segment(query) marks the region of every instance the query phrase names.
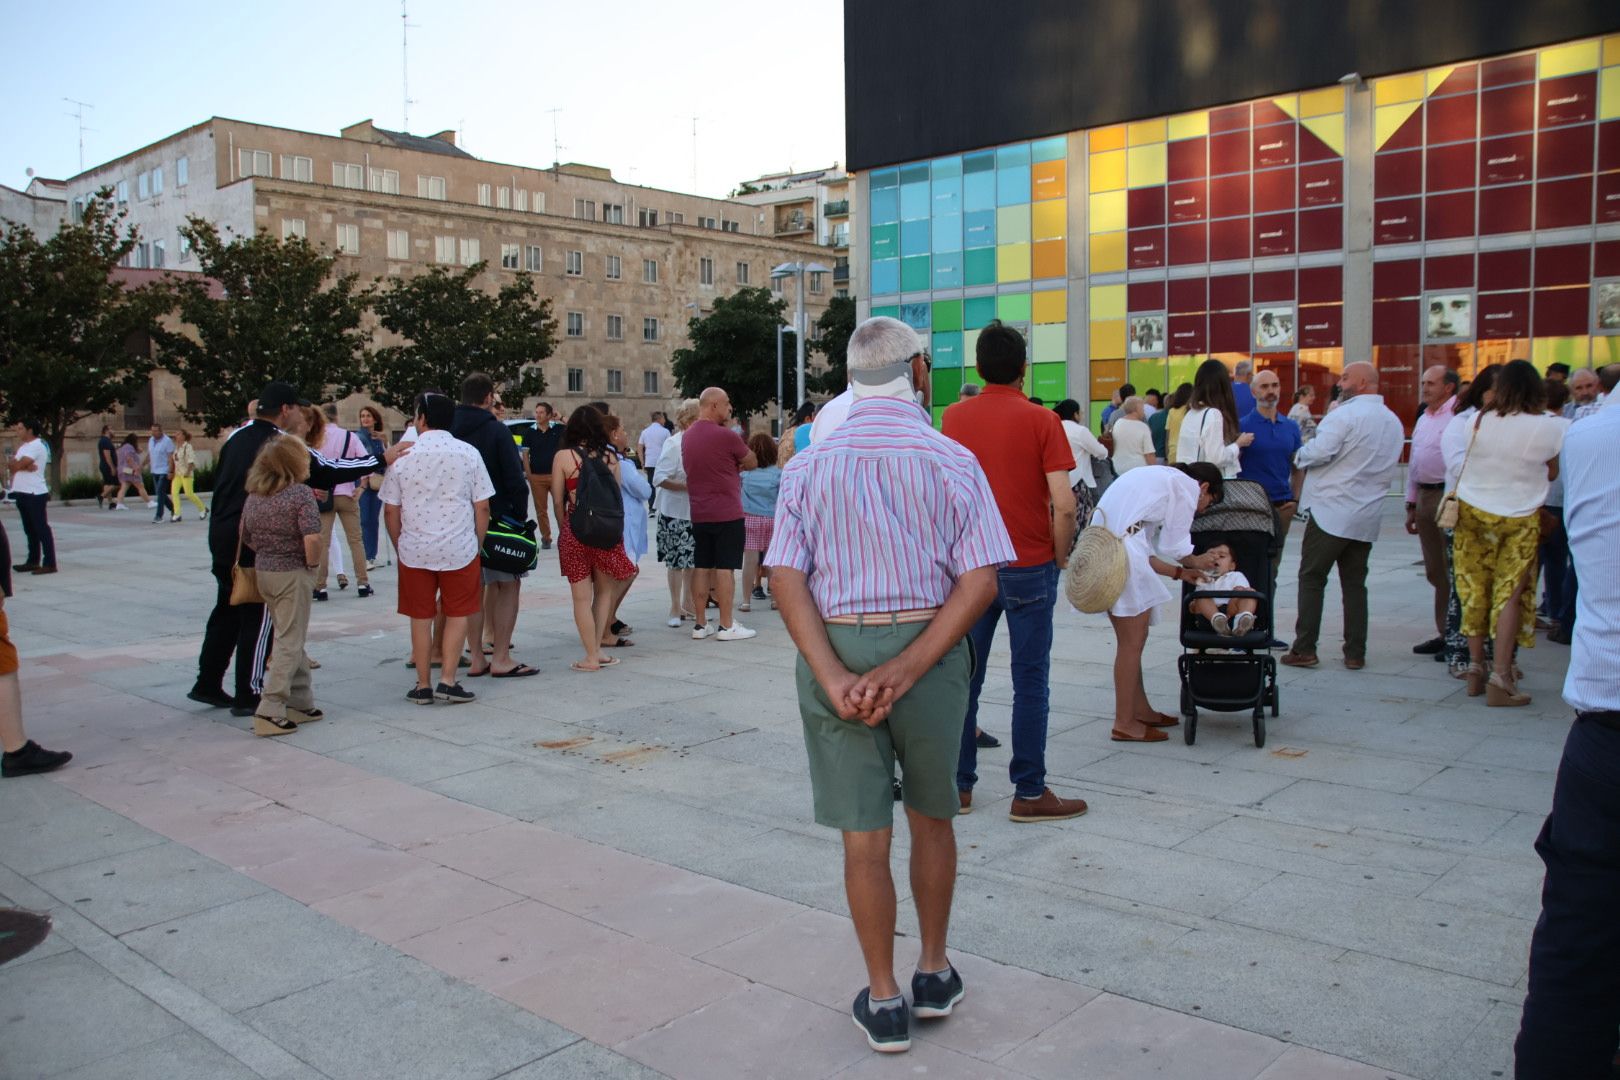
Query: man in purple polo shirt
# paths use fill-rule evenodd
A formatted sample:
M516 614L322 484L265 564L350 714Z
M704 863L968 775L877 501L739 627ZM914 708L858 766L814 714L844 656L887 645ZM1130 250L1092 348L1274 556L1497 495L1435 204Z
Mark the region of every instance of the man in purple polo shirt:
M699 419L684 433L681 451L691 504L695 567L692 592L698 606L698 624L691 634L694 639L716 638L722 641L746 640L757 634L733 620L734 572L741 569L745 536L740 489L740 472L757 467L756 457L739 434L729 427L733 412L727 391L711 386L699 396ZM718 607L718 627L708 625L705 607L711 589Z
M1441 438L1455 416L1459 376L1442 365L1433 365L1421 376L1420 389L1425 407L1412 432L1406 494L1406 532L1419 537L1427 580L1433 591L1435 636L1412 647L1415 654L1434 656L1437 661L1444 661L1446 612L1450 591L1446 565L1446 536L1436 521L1436 513L1445 488L1446 466L1441 449Z

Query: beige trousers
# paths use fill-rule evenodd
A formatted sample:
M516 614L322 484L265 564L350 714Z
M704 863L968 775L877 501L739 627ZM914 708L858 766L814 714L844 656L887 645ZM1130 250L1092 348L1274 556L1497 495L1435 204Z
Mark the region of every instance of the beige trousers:
M274 638L264 680L258 714L277 719L285 718L288 707L306 711L314 706L310 670L307 664L305 646L311 611L313 571L307 570L289 571L256 571L257 582L273 624Z
M335 519L341 519L344 534L348 544L357 584L368 584L368 573L360 525L358 499L353 496L334 495L334 510L321 514L321 535L322 557L314 589L326 589L330 557L329 552Z

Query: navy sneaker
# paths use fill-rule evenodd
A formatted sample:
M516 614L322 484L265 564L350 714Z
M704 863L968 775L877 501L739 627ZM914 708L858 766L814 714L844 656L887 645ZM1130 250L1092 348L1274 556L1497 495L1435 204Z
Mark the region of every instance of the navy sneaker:
M461 683L449 684L440 681L432 694L437 700L453 704L466 703L476 700L476 695L462 687Z
M855 1025L864 1032L868 1043L873 1050L884 1053L896 1053L908 1050L911 1044L909 1033L909 1016L907 1007L903 1002L899 1007L875 1012L870 1008L870 991L868 987L860 992L853 1003L852 1016Z
M431 687L416 687L407 693L406 700L416 705L432 705L434 701L434 694Z
M919 972L914 973L911 985L913 999L912 1012L919 1018L940 1018L948 1016L965 995L965 989L959 973L952 966L944 976Z
M63 751L48 751L29 739L19 750L4 753L0 758L0 776L14 777L47 772L60 768L72 759L72 753Z

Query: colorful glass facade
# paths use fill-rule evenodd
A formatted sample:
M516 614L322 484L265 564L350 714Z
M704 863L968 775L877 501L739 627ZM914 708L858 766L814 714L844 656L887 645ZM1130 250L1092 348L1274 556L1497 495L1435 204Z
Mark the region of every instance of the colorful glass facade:
M1579 365L1620 359L1620 189L1620 36L1374 80L1365 88L1331 87L873 171L869 177L869 289L874 314L896 314L932 337L936 402L949 404L972 373L975 332L995 317L1026 329L1033 353L1028 391L1050 402L1073 395L1099 412L1117 386L1170 390L1210 356L1277 369L1287 393L1303 382L1327 390L1343 363L1345 346L1370 347L1392 406L1410 420L1422 367L1442 361L1468 375L1483 364L1518 357ZM1070 258L1070 228L1086 245ZM1071 334L1071 312L1085 324Z

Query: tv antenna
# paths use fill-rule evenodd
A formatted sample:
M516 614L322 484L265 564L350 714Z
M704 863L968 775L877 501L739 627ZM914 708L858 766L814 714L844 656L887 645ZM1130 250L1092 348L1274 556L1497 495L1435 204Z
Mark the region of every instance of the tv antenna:
M562 107L555 107L543 111L550 113L553 123L553 132L554 154L553 171L555 172L560 165L560 144L558 115L563 111Z
M691 193L695 195L698 193L698 125L699 117L694 115L691 119L692 123L692 182Z
M407 0L401 0L402 58L402 130L409 133L409 107L415 102L409 97L408 80L408 30L417 24L408 23Z
M86 132L95 130L86 128L84 121L84 110L95 108L92 104L65 97L61 100L76 106L76 110L65 114L77 119L78 135L78 149L79 171L84 171L84 136Z

